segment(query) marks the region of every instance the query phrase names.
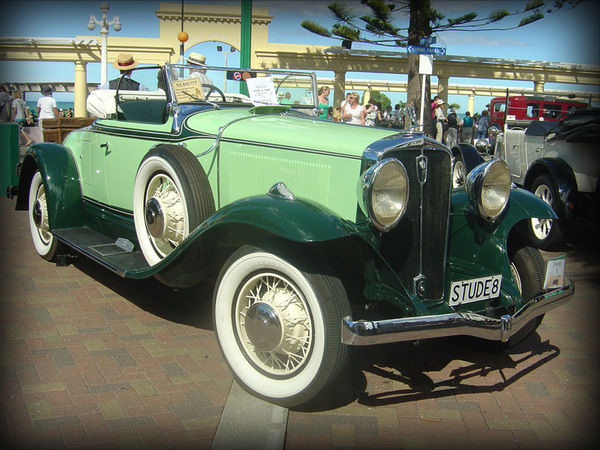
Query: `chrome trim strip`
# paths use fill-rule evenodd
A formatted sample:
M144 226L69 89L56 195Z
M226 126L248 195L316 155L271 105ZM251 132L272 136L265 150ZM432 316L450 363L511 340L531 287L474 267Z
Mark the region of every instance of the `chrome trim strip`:
M344 344L357 346L399 342L422 339L463 335L467 335L485 339L505 342L534 318L570 301L575 285L571 282L565 286L541 293L532 299L512 316L506 315L498 319L487 317L476 313L466 312L459 312L446 314L392 319L377 321L354 321L348 316L342 319L341 339Z

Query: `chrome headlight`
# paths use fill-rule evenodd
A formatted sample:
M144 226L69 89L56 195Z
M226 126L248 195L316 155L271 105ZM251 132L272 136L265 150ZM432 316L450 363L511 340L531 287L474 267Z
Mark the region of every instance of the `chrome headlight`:
M490 147L489 142L484 139L479 139L475 142L475 146L478 152L482 154L486 154L488 151Z
M494 222L503 211L507 205L510 193L511 185L511 178L508 166L504 159L500 158L496 158L481 164L472 170L467 176L465 187L468 197L484 219L490 222Z
M361 206L364 212L378 229L386 232L392 229L399 221L404 214L407 206L409 191L408 175L404 166L401 162L393 158L388 158L375 165L365 172L361 178L359 188L363 192L359 192L359 198L363 198Z

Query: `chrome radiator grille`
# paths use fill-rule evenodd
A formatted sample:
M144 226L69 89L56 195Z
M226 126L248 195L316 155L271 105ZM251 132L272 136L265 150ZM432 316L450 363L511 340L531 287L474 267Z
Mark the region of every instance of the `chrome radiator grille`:
M440 148L427 147L386 152L385 158L392 157L401 161L406 168L410 182L410 193L407 211L396 228L382 236L381 252L396 272L407 289L424 299L441 299L444 294L444 279L448 233L451 183L451 153Z

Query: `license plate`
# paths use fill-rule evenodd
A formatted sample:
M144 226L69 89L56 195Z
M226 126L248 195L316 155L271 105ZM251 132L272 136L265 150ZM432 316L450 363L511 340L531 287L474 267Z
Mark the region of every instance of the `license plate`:
M492 276L453 282L450 289L450 294L449 305L452 306L480 301L481 300L491 299L499 297L502 279L502 275L494 275Z
M564 285L564 276L566 259L566 255L561 255L547 261L545 281L544 286L545 289L550 289L560 287Z

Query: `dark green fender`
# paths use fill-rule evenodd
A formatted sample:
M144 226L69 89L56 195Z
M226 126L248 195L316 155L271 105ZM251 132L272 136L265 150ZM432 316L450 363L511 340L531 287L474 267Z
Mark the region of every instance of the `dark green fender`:
M508 247L513 239L525 239L524 234L519 235L520 229L517 225L524 220L531 218L556 218L556 215L549 205L528 191L517 188L511 190L510 200L503 215L497 223L490 224L481 219L467 198L464 190L454 194L452 199L451 226L448 259L448 272L446 276L446 293L448 297L451 282L461 280L499 274L503 275L501 303L505 305L514 303L512 299L520 299L520 294L510 269ZM445 304L439 304L436 313L448 312L453 310ZM477 310L477 303L472 307Z
M22 164L19 182L19 194L17 199L16 210L28 210L28 197L29 187L35 171L39 169L42 176L47 199L49 221L52 229L78 227L84 225L83 212L83 203L79 175L71 154L67 148L62 145L54 143L41 143L33 145L27 152Z

